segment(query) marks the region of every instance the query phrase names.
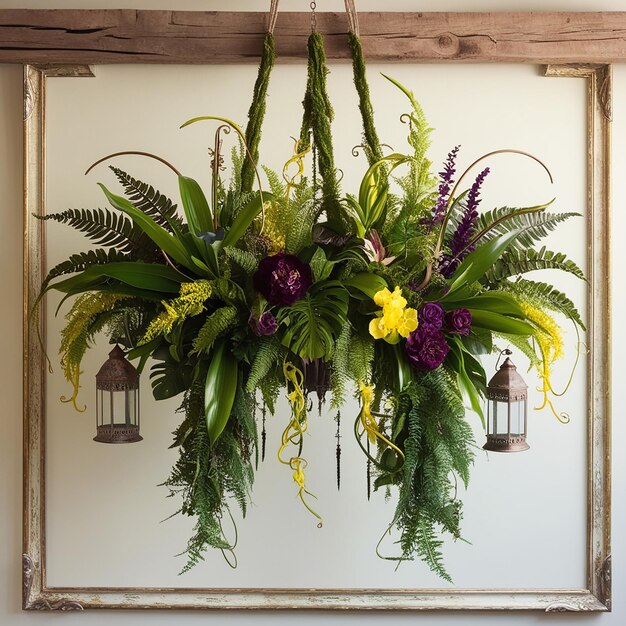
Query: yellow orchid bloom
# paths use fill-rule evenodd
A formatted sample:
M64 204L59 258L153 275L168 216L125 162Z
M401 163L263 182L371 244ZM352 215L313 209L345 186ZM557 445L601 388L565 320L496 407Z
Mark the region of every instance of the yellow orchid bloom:
M386 288L379 291L374 295L374 302L383 309L376 313L377 317L371 320L369 327L370 335L376 339L383 339L391 344L399 343L401 337L406 337L417 328L418 323L417 312L414 308L406 308L407 302L403 296L401 288L397 285L392 293Z

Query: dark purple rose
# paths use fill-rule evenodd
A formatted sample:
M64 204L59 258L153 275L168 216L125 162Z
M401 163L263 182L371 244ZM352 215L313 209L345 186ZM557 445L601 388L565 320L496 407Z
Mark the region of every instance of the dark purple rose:
M277 322L275 317L270 311L266 311L258 318L251 316L250 323L255 334L259 336L271 336L277 331Z
M428 302L419 309L418 318L420 324L428 324L434 327L438 330L443 326L445 314L443 307L439 304L434 302Z
M432 325L425 329L421 326L408 337L405 346L405 350L409 361L414 368L425 370L434 370L442 364L446 357L449 351L449 347L442 333L438 330L432 331Z
M311 267L293 255L282 253L278 253L260 260L259 267L253 278L253 285L256 291L260 292L270 304L278 306L291 305L303 297L313 282Z
M469 335L472 321L472 316L469 310L465 308L459 308L448 313L445 318L446 330L450 333L462 335L466 336Z

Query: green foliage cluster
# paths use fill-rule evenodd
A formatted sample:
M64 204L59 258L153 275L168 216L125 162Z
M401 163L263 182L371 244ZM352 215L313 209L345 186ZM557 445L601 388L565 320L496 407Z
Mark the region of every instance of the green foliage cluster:
M308 79L300 139L281 176L264 167L268 190L253 190L269 80L275 57L273 35L267 35L245 133L226 117L197 117L183 125L209 120L230 126L241 142L233 152L233 177L227 185L216 174L208 199L198 182L177 172L182 211L154 187L112 167L125 195L117 195L100 185L112 209L70 209L44 218L74 227L98 248L74 255L51 270L42 286L39 301L51 288L74 300L62 338L62 362L76 402L81 359L98 332L105 331L111 341L121 343L141 370L151 358L150 378L155 399L182 397L183 420L173 437L180 456L165 484L182 502L179 512L197 520L184 572L202 560L206 548L220 549L229 563L235 565L236 530L230 508L235 502L245 516L254 477L253 461L258 457L256 410L259 400L273 413L279 394L287 392L294 411L291 441L303 442L297 430L305 425L309 392L330 393L330 407L339 408L352 393L362 405L354 423L358 444L375 468L375 489L397 489L398 499L390 527L398 533L400 554L384 557L400 561L420 558L441 578L451 580L442 558L442 535L461 538L458 481L467 487L474 445L465 406L481 417L487 379L479 357L492 352L498 337L519 348L545 377L547 349L555 355L562 342L551 314L563 315L584 331L583 319L570 298L549 284L521 277L539 270L558 270L584 280L583 271L562 253L535 246L575 213L546 212L547 206L492 209L472 218L473 193L458 188L449 199L427 156L432 131L414 94L389 77L407 100L407 151L383 155L375 125L361 47L357 36L349 35L368 166L357 194L341 197L331 137L332 109L326 86L327 71L322 36L314 32L309 39ZM316 197L317 179L303 176L306 153L311 146L321 180L321 203ZM300 456L288 460L302 500L309 512ZM468 239L452 259L454 238L461 232ZM434 319L423 319L429 305Z
M442 368L420 376L400 393L394 419L394 441L404 446L405 458L400 468L394 471L386 471L382 467L375 483L376 488L391 484L400 484L399 497L391 527L399 529L400 560L409 560L417 556L444 580L452 581L443 564L439 532L447 532L455 539L460 539L461 502L457 499L457 477L467 489L470 470L474 458L472 429L464 418L465 411L459 391L451 377Z

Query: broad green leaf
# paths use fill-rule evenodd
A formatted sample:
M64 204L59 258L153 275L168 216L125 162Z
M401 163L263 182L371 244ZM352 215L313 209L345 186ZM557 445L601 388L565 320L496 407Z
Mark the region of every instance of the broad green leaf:
M179 293L180 285L185 280L183 275L168 266L136 262L119 262L102 265L91 266L78 275L56 283L51 287L62 292L72 291L77 288L88 287L104 278L111 278L119 281L124 284L138 289L166 293Z
M109 201L114 207L130 216L133 221L148 235L161 250L175 261L188 268L194 271L194 265L187 250L181 241L156 223L153 219L144 213L123 197L111 193L102 183L97 183L102 189Z
M205 388L204 405L207 428L211 445L215 442L224 429L229 419L234 401L238 383L238 365L236 359L227 347L227 342L223 341L216 346L207 372Z
M318 246L309 263L313 272L314 278L316 282L326 280L330 275L335 264L333 261L328 261L323 249Z
M476 326L488 329L494 332L500 332L509 334L529 336L534 335L536 331L535 327L523 320L493 312L476 309L469 309L472 316L472 326Z
M244 234L254 220L259 214L263 207L263 203L274 199L274 196L268 193L261 194L257 193L239 212L236 217L231 226L228 230L222 243L223 247L235 245Z
M488 241L477 248L466 257L456 270L451 279L450 288L445 297L452 294L465 285L470 284L480 279L485 273L497 260L519 234L519 230L515 230Z
M340 334L347 317L348 305L348 293L338 281L326 281L319 283L315 283L301 300L288 307L284 307L278 312L277 319L282 332L282 343L292 351L304 359L315 359L322 358L327 360L332 356L337 338Z
M351 291L354 290L360 292L369 298L372 299L377 292L387 287L386 281L381 277L375 274L368 272L361 272L343 281L343 285Z
M449 302L443 300L442 305L447 311L462 307L469 309L479 309L492 312L518 316L519 317L525 317L524 313L517 300L508 293L495 291L489 291L489 292L472 297L467 298L461 302Z
M189 177L179 176L179 186L182 203L188 224L191 232L196 235L200 233L208 232L214 230L213 217L204 193L197 181Z
M485 428L485 421L482 406L481 396L469 375L466 368L465 361L465 357L469 355L464 351L463 347L458 337L454 337L450 344L451 350L449 354L449 362L456 375L458 385L462 395L469 403L473 411L480 417L483 428Z

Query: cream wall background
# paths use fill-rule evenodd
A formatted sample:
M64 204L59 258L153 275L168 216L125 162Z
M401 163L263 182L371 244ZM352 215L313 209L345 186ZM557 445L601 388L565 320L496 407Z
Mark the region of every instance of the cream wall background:
M374 624L402 624L417 619L428 620L429 624L451 624L455 623L528 624L556 620L561 623L583 623L622 624L626 618L626 603L622 599L626 578L623 574L626 551L621 531L626 523L625 473L626 464L618 446L626 435L618 401L614 401L614 501L614 613L609 616L478 615L348 614L184 614L92 613L87 615L29 614L20 612L21 481L21 372L19 367L21 347L21 187L21 67L0 66L0 195L3 199L0 235L0 264L2 268L4 293L0 301L4 346L0 377L2 384L2 434L0 441L0 624L71 623L83 625L116 623L137 626L144 624L185 624L206 623L242 625L279 624L293 621L312 626L324 620L329 623L348 624L364 622ZM626 231L622 208L626 199L626 185L620 175L626 165L626 159L620 149L626 139L626 65L615 67L614 179L614 264L616 277L626 261L626 254L620 244L620 235ZM579 0L543 2L448 1L415 3L407 0L385 3L385 10L626 10L626 2L617 0L601 2ZM0 8L23 7L114 8L118 7L153 8L263 10L267 3L240 0L230 3L188 1L175 4L163 1L143 2L61 2L11 2L0 0ZM626 337L619 323L626 299L619 290L620 282L617 278L614 283L614 352L619 362L620 351L626 346ZM342 3L335 0L319 0L318 10L338 10ZM307 5L303 1L283 0L281 7L287 10L299 10ZM362 0L357 4L362 11L380 8L380 2ZM623 373L616 365L614 374L617 390Z

